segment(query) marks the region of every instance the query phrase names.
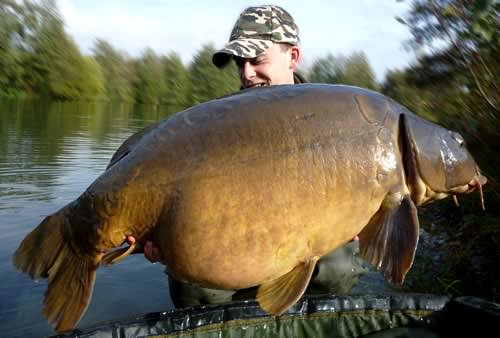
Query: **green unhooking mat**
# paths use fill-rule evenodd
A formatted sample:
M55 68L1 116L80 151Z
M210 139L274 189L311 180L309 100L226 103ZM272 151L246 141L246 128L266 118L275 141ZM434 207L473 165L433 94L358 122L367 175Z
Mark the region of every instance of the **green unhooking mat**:
M111 337L115 338L134 337L187 337L191 338L234 337L366 337L374 338L403 337L482 337L484 333L495 333L500 322L500 305L473 297L462 297L453 299L443 296L420 294L365 294L344 296L324 295L307 295L281 317L268 316L254 300L234 302L217 305L202 306L165 312L153 313L102 323L82 330L75 330L52 337L67 337L96 338Z

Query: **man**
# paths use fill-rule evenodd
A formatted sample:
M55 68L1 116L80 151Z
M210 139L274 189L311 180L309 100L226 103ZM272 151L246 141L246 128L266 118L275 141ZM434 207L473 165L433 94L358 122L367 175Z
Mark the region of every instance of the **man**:
M254 86L269 85L292 84L296 82L304 82L304 80L295 73L301 58L301 50L299 46L298 28L290 14L280 7L276 6L259 6L248 8L241 13L231 33L229 41L224 47L213 55L213 63L220 68L226 66L233 58L236 63L242 88L249 88Z
M229 41L224 47L213 55L213 63L220 68L225 66L232 60L236 62L242 89L264 86L300 83L305 82L296 72L301 56L301 51L299 44L298 28L290 14L280 7L267 5L247 8L240 15L231 33ZM329 292L340 294L349 292L353 286L357 283L359 276L366 272L360 259L355 255L358 251L358 241L356 240L320 259L306 292L310 293ZM209 303L219 303L239 299L251 298L255 297L256 288L241 290L220 290L205 288L169 278L170 293L176 307L183 307ZM144 246L144 254L151 262L162 261L161 252L152 242L148 241ZM128 243L136 242L134 238L129 237Z

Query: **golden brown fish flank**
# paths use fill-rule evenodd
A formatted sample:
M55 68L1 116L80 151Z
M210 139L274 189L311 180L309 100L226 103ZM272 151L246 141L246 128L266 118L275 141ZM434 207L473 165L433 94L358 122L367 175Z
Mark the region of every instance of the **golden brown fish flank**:
M480 188L486 181L458 135L421 119L393 101L377 93L353 87L312 84L251 89L196 106L157 123L132 136L117 150L105 172L76 200L47 218L24 239L14 257L14 265L34 278L49 278L43 311L49 322L59 331L75 327L89 303L97 265L114 263L136 250L149 238L158 244L166 260L169 273L178 279L221 289L259 286L257 298L262 307L271 314L282 314L299 299L307 286L318 259L359 234L361 254L395 284L401 284L412 263L418 239L418 222L416 206L427 201ZM137 237L137 244L129 248L120 248L129 234Z

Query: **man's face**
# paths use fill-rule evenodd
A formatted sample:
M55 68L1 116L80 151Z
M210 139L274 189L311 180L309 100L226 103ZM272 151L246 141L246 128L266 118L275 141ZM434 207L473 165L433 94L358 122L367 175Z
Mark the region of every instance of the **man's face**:
M241 84L243 88L248 88L256 86L276 85L285 84L294 84L293 73L298 62L298 47L283 48L280 44L275 44L255 58L246 58L234 57L237 66Z

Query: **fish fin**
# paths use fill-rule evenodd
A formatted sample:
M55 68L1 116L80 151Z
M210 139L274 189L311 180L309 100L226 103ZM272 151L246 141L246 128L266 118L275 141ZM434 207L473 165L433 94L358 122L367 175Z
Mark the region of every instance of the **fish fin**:
M107 253L102 257L101 264L104 265L111 265L116 263L120 261L130 254L140 253L143 252L142 249L142 245L141 245L137 243L132 243L129 247L119 248L111 251Z
M13 262L16 268L28 274L32 279L47 278L49 270L56 260L63 246L64 241L61 226L56 226L64 223L64 215L61 213L57 213L47 217L31 232L23 240L16 251L13 257Z
M268 313L274 315L280 315L298 301L298 300L303 294L308 285L319 257L315 256L300 264L284 275L274 280L261 284L258 289L256 298L261 307Z
M137 143L141 140L143 136L153 129L157 127L157 126L161 121L148 126L132 135L122 143L122 144L116 151L113 155L106 169L107 170L117 163L122 159L126 157Z
M418 241L419 231L419 225L416 207L408 195L394 199L400 194L393 194L387 196L378 212L372 217L367 225L359 235L360 247L360 255L371 264L379 270L392 283L399 286L403 283L406 274L412 265Z
M71 329L75 327L85 311L90 301L97 267L101 255L97 253L94 256L82 253L64 238L64 227L68 225L65 214L61 211L47 218L24 239L14 255L14 263L17 268L28 274L33 278L48 278L48 287L45 295L43 312L49 322L58 332Z
M67 244L61 252L54 265L49 272L48 287L45 293L43 312L49 323L54 326L57 332L69 330L74 328L80 320L89 305L93 289L97 269L99 262L100 255L90 256L76 255Z

